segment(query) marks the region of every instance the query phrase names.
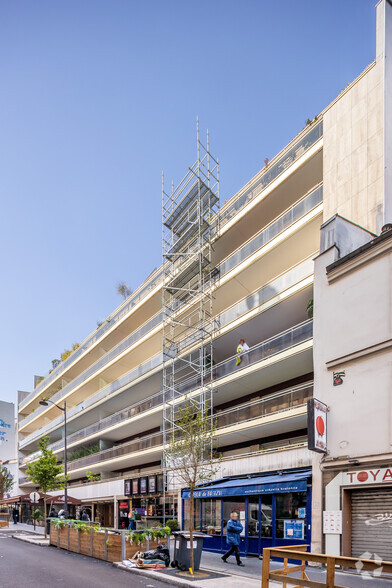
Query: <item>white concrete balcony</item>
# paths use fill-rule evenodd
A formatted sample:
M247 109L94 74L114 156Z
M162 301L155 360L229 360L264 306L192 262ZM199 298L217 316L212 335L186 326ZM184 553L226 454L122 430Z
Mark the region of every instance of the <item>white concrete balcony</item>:
M233 277L236 270L242 268L249 258L254 261L262 255L263 251L269 249L287 230L291 234L297 223L302 223L302 219L309 217L309 221L317 215L322 204L322 184L310 192L307 196L297 203L221 263L219 267L220 277L219 287L229 278ZM66 386L50 399L54 402L60 402L71 395L99 374L104 374L106 367L111 365L128 352L139 342L158 332L162 323L162 313L160 312L145 323ZM19 422L19 432L27 428L32 422L37 420L38 424L42 426L38 419L42 415L57 414L51 404L49 407L40 406L32 413ZM184 339L180 346L182 350L192 344L192 340ZM25 439L21 440L21 447L26 446L25 440L30 438L29 434Z
M281 433L287 433L306 428L307 410L307 400L313 396L313 384L307 384L283 391L241 406L219 412L214 415L217 428L216 433L220 446L244 442L266 437ZM119 445L92 455L69 462L68 469L72 478L83 473L86 468L95 471L102 471L106 469L131 466L161 459L163 447L163 433L157 433L152 435Z
M259 290L253 293L220 315L219 320L220 325L219 336L228 333L227 338L230 334L230 328L237 328L241 321L241 316L245 320L253 320L258 316L262 317L261 313L285 301L290 301L290 296L295 296L302 291L306 292L312 284L313 266L312 258L308 258L295 266ZM68 424L82 415L85 419L89 409L93 410L112 399L122 390L128 392L130 384L142 389L144 380L154 373L155 382L160 382L159 375L162 365L162 353L156 356L102 389L86 400L68 410ZM114 414L102 419L91 413L92 425L81 429L68 437L70 447L74 446L78 440L90 439L118 427L121 421L126 426L135 420L134 414L141 414L145 412L147 406L151 404L150 410L162 403L160 394L155 394L137 401ZM19 445L22 450L37 439L62 427L63 419L61 414L60 416L21 440ZM295 315L298 304L294 305L287 306L286 314ZM60 440L51 446L52 450L59 451L64 443ZM35 453L24 458L23 463L35 458ZM223 368L224 361L221 366L217 366L216 377ZM194 387L194 382L185 382L185 386ZM272 320L272 327L279 324L276 318ZM160 423L155 422L149 427L156 426ZM151 412L147 411L146 416L150 416ZM304 306L304 299L299 305ZM281 318L286 313L279 313ZM148 423L145 428L149 428Z

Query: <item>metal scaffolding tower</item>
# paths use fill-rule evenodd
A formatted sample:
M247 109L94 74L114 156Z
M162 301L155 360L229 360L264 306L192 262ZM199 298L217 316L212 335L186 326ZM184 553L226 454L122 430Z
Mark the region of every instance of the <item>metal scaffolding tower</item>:
M196 411L212 413L213 355L212 332L217 327L213 323L213 283L217 277L212 258L213 251L212 240L217 230L219 203L219 163L211 154L209 148L209 135L207 130L206 148L199 139L199 124L197 120L197 159L176 188L172 185L170 195L165 190L162 174L162 241L164 278L162 299L163 313L163 438L164 444L163 467L167 474L167 483L170 487L170 466L166 452L167 445L181 433L177 424L178 412L186 399Z

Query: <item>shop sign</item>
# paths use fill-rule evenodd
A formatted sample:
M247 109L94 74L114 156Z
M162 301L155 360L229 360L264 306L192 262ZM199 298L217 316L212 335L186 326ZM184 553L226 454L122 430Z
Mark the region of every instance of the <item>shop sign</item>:
M194 490L194 498L217 498L229 496L239 496L261 494L268 494L286 492L298 492L307 490L307 484L306 480L299 480L299 481L265 484L260 484L245 486L236 486L213 489L206 489ZM190 490L182 490L182 499L190 499Z
M327 405L315 399L309 399L307 403L308 423L308 450L324 453L327 453Z
M304 540L304 520L293 520L284 520L284 538L287 539Z
M343 480L342 485L351 485L388 483L392 483L392 465L391 468L375 468L367 470L361 470L345 472L343 474Z

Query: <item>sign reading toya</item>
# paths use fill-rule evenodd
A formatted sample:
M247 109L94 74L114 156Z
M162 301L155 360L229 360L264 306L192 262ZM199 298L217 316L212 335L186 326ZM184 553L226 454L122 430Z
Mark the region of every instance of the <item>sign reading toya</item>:
M211 487L211 488L196 489L194 492L194 498L217 498L231 496L239 496L261 494L267 494L289 492L295 492L306 491L307 487L307 483L306 480L290 481L278 483L262 484L235 486L235 480L233 480L233 486L218 488ZM190 490L182 490L182 499L190 499Z
M14 404L0 401L0 461L6 461L10 459L14 459L16 455L15 436Z

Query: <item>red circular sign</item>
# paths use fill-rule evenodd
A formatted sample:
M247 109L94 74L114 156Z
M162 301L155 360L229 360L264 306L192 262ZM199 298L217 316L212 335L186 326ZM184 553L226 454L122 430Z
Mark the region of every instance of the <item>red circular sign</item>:
M323 418L320 416L319 415L316 419L316 429L319 435L323 435L325 431L325 426Z
M362 471L357 474L357 478L359 482L366 482L368 479L368 473L364 471Z

